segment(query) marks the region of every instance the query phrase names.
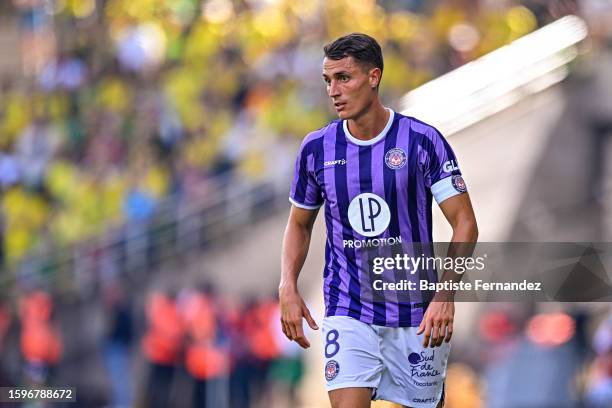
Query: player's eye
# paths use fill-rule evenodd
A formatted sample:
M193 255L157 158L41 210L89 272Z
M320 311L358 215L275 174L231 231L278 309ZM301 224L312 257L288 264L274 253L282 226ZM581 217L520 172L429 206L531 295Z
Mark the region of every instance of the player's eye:
M345 75L340 75L339 78L339 80L343 82L347 82L350 79L349 76Z
M328 78L323 78L324 81L326 85L330 85L330 81L331 82Z

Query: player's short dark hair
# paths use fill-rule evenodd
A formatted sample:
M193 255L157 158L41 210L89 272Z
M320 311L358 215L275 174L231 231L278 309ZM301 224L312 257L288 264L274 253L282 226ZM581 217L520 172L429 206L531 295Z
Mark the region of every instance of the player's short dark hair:
M367 34L359 33L351 33L351 34L341 37L330 43L324 47L324 51L325 57L334 60L339 60L346 57L351 56L359 63L380 69L382 74L383 68L383 59L381 47L376 40Z

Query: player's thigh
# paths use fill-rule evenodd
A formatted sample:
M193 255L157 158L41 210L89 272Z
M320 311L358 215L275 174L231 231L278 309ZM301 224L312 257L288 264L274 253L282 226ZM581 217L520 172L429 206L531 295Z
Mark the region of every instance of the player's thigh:
M328 392L332 408L370 408L371 401L372 389L370 388L357 387L355 388L346 388L336 389Z
M326 382L326 388L328 392L339 389L352 388L362 388L373 389L378 387L382 370L382 362L379 345L379 338L377 332L369 325L350 317L341 316L324 317L322 328L324 363L324 375Z

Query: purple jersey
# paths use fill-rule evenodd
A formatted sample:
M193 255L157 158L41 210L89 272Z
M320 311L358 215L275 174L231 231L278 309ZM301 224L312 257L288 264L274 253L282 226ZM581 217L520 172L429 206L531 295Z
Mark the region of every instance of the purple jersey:
M381 133L371 140L363 141L351 136L346 121L335 120L325 127L309 134L304 140L298 154L289 200L297 207L315 210L325 203L325 217L327 232L324 278L324 293L327 316L350 316L369 324L394 327L419 326L430 297L417 290L381 298L365 295L363 285L367 282L374 249L384 254L388 246L399 245L405 253L413 243L432 243L432 197L439 203L466 190L454 153L445 139L435 128L415 119L390 111L389 121ZM424 270L414 277L435 282L438 278L435 270Z

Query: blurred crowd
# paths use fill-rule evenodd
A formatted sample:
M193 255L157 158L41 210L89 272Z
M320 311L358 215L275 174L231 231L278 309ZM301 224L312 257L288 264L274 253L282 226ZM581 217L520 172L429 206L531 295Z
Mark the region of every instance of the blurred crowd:
M74 326L66 325L67 314L61 302L55 305L53 298L43 291L34 291L20 298L15 305L4 301L0 306L0 355L5 356L0 363L0 384L35 387L70 384L78 389L78 400L82 406L130 407L136 406L157 407L244 407L297 406L297 390L304 373L301 348L285 339L281 331L278 304L275 299L259 298L246 303L239 303L218 297L208 285L186 288L178 291L154 290L148 293L142 306L129 297L124 286L111 284L103 290L104 318L103 330L93 349L87 350L88 377L95 379L97 387L89 388L83 384L78 364L79 347L75 347L70 337L84 338ZM20 352L9 355L7 349L16 344Z
M530 305L496 303L490 305L479 318L476 330L478 339L472 345L467 342L455 342L455 356L448 369L447 390L448 399L447 404L450 408L471 407L503 408L522 407L569 407L602 408L612 406L612 315L608 306L576 305L555 306L537 310Z
M192 202L211 194L210 181L222 174L244 182L283 177L292 165L295 143L307 133L333 118L320 75L323 43L351 31L365 31L381 41L386 60L381 92L389 105L412 88L525 34L565 12L549 7L549 1L401 0L361 1L340 0L299 2L274 0L13 0L12 7L3 6L4 20L18 23L22 72L0 77L0 187L2 191L0 219L2 241L0 259L5 266L16 266L26 254L53 250L101 233L116 225L150 219L167 197Z
M142 348L149 365L149 375L142 402L143 406L164 408L173 405L200 407L216 406L241 407L297 406L297 390L304 373L301 348L285 339L280 328L280 316L278 302L274 299L260 299L242 304L217 298L210 287L202 286L197 288L188 288L175 294L160 292L151 293L146 304L147 328L142 343ZM176 391L181 385L181 371L185 372L190 391L183 395L182 402Z
M262 297L244 303L217 295L210 285L189 286L178 290L150 290L142 303L129 296L124 285L110 284L103 291L104 317L103 334L87 352L87 375L96 385L88 388L78 367L79 347L69 346L71 336L82 337L73 324L66 325L65 305L42 291L34 291L22 297L14 304L4 301L0 305L0 354L6 357L0 360L0 382L4 385L39 386L67 384L76 387L79 400L83 406L130 407L292 407L302 406L304 394L299 392L305 373L302 350L284 337L280 328L278 303L275 299ZM612 316L609 307L602 305L578 305L535 310L535 306L515 303L495 303L482 312L477 320L476 337L455 339L446 382L447 407L452 408L580 407L603 408L612 406ZM5 354L12 342L18 344L19 356Z

